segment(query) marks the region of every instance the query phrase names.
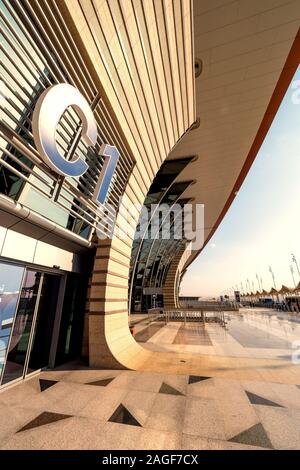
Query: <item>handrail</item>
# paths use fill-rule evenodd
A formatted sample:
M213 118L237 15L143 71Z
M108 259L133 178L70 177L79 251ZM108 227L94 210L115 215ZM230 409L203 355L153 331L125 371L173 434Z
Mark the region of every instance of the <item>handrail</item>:
M200 322L204 324L208 322L214 322L218 323L223 327L227 326L226 325L225 315L223 310L212 311L208 311L201 309L193 309L176 308L172 309L152 309L148 310L148 318L150 323L150 319L151 311L156 310L155 319L162 321L166 324L172 321L177 321L182 322L186 325L187 322Z

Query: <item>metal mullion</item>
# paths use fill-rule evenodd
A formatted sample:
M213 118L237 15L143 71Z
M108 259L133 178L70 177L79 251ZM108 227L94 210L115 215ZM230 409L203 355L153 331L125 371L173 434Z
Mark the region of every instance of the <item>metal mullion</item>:
M5 3L4 4L18 25L22 32L41 61L45 67L47 67L47 63L44 58L44 57L40 52L38 48L27 31L24 27L21 21L19 16L16 14L15 10L13 10L7 1L8 0L1 0ZM42 71L43 76L45 77L47 81L51 84L51 83L48 76Z
M74 206L80 211L84 214L91 218L93 220L93 224L95 222L97 222L97 218L93 215L92 214L88 214L87 210L82 208L78 204L73 201L70 201L65 195L61 193L60 196L63 199L71 205ZM79 215L74 209L70 208L69 211L75 214L76 214L76 216L81 218L91 225L91 222L88 221ZM88 207L86 208L92 211L94 210ZM61 202L58 203L65 207Z
M34 92L33 86L20 69L15 62L14 65L15 68L22 77L27 84L29 85L30 89L32 89ZM5 48L2 49L2 50L6 56L10 61L11 64L11 58L8 54L8 50L7 52ZM32 99L32 95L29 94L30 98L31 99ZM36 79L37 78L32 75L32 77ZM21 63L22 62L24 66L24 64L21 59ZM4 64L3 66L5 67ZM26 66L25 67L27 70Z
M66 180L66 187L63 189L67 190L77 197L79 198L92 196L93 192L88 189L89 194L84 195L80 190L68 180ZM78 186L82 187L83 191L87 189L83 184L79 184L79 182L74 179L72 181L76 182ZM96 207L96 202L95 205Z
M5 113L9 115L9 116L17 125L18 126L24 130L26 129L26 133L28 133L31 138L33 138L33 134L28 130L30 129L23 126L25 125L20 123L21 118L23 122L26 121L31 127L31 122L27 115L26 114L21 112L17 105L13 102L11 98L8 98L6 101L13 109L19 113L20 117L20 119L18 119L12 114L10 110L6 107L1 106Z
M128 171L131 171L131 166L132 168L133 163L131 159L128 161L132 164L130 165L125 159L125 155L124 155L127 150L124 144L121 144L119 139L117 138L116 138L115 134L109 125L108 120L103 112L101 114L101 110L102 111L100 107L94 111L98 114L99 121L101 122L97 123L97 124L100 129L102 134L104 135L108 133L110 131L118 144L122 147L123 147L123 153L124 157L123 158L125 161L125 165L128 165ZM104 119L107 127L103 127L103 123ZM109 138L108 136L108 140L109 142ZM124 148L125 149L125 153L124 150ZM106 128L109 127L108 129Z
M8 116L18 127L24 131L26 135L33 140L33 135L29 130L28 128L27 128L22 124L20 122L7 108L4 108L4 111ZM10 127L9 124L5 123L6 124ZM26 120L28 121L27 117ZM24 117L25 119L25 116Z
M61 138L67 146L68 148L70 145L70 140L73 139L74 135L71 134L62 122L62 120L60 120L59 125L56 129L56 132ZM64 153L69 151L68 150L64 148L62 144L59 141L55 143L58 145L59 145L64 152ZM62 128L62 130L59 130L59 126L63 127ZM69 139L65 136L66 133L69 138ZM84 153L83 151L79 149L82 153ZM63 132L64 130L65 134Z
M2 131L0 126L0 135L11 145L16 148L25 156L26 156L37 165L41 165L41 161L38 153L35 148L30 145L30 149L28 142L24 141L24 139L13 129L6 123L4 127L3 125ZM46 166L42 169L48 176L49 170ZM8 132L13 135L14 141L5 133ZM19 148L21 143L24 148ZM51 177L53 178L52 174L50 173Z
M123 148L124 154L128 160L128 165L130 166L135 163L132 159L125 144L122 139L118 130L116 126L112 120L110 114L107 109L105 102L101 99L101 107L98 108L100 113L102 114L102 121L104 118L107 124L108 122L109 129L116 138L117 142L119 142L121 147Z
M66 109L62 117L59 122L59 124L65 131L69 136L71 138L73 138L73 136L70 132L70 130L65 126L67 125L63 123L64 119L71 129L74 130L74 134L75 132L74 125L76 125L78 124L73 117L68 109ZM73 120L73 123L70 122ZM71 120L69 120L70 117ZM57 132L59 132L58 130Z
M96 228L96 224L95 226L93 221L91 224L91 222L87 220L82 216L72 209L68 207L61 202L59 202L60 207L61 207L66 210L68 214L72 214L75 218L78 218L85 222L90 226Z
M18 49L13 43L9 37L6 33L2 31L3 36L4 34L5 39L19 59L26 69L30 74L42 87L43 88L45 88L45 86L40 80L40 79L35 76L33 70L36 72L40 75L40 70L35 70L34 66L32 71L31 67L27 67L29 62L30 63L30 58L29 58L26 53L26 59L28 62L24 61L24 59L22 55L18 50Z
M119 205L120 195L121 197L122 191L121 194L116 193L116 191L110 188L107 194L107 200L111 199L113 203L117 206Z
M114 185L118 187L121 193L124 191L124 188L126 184L126 179L124 179L118 174L119 175L113 175L112 182L112 188L113 186ZM123 181L121 180L123 179Z
M39 192L40 192L49 198L51 197L50 195L46 193L46 192L36 185L27 177L21 173L1 158L0 157L1 165L2 165L9 169L11 172L15 174L20 178L25 181L33 187Z
M170 255L167 255L174 244L174 240L172 240L172 243L167 245L163 251L163 256L167 257L167 262L164 267L164 265L162 265L162 268L160 272L160 276L159 274L158 276L161 263L162 262L160 262L159 268L155 277L155 284L156 286L157 281L160 285L162 278L166 265L167 267L170 261Z
M25 360L23 372L23 377L24 379L27 374L28 367L31 351L32 349L33 339L35 331L37 317L40 303L41 294L44 277L44 273L42 271L41 274L36 301L34 311L29 339L27 346L26 358ZM39 272L41 271L36 271Z
M69 140L67 140L67 138L61 130L56 129L56 135L57 133L62 140L67 146L70 144ZM64 148L62 143L58 141L56 144L57 145L62 149L64 153L67 152L67 149ZM74 136L70 136L70 140L72 137ZM66 131L65 131L66 133L68 132Z
M149 284L151 288L153 277L153 273L155 262L156 258L157 259L160 252L161 246L163 242L163 240L160 240L160 244L158 246L157 251L156 249L155 259L153 263L153 264L150 275L150 279ZM159 267L158 265L157 272L158 272L161 261L160 259L159 263ZM154 284L155 286L155 283Z
M22 86L17 82L16 81L15 76L13 76L11 71L7 68L3 62L1 64L2 67L5 71L14 84L29 98L29 100L32 100L32 95ZM10 83L6 78L5 83ZM3 50L6 55L5 49L3 49ZM16 68L17 70L17 67Z
M93 195L94 191L94 189L90 181L90 179L86 179L84 184L78 181L78 186L79 186L84 189L82 190L87 190L89 191L91 196ZM119 201L118 197L119 197L118 193L117 196L112 188L108 193L108 198L110 198L111 197L116 205L118 205ZM124 188L120 187L120 192L123 193L123 189ZM115 185L115 180L114 183ZM90 189L91 187L91 191Z
M77 188L69 182L68 181L69 187L69 188L73 190L74 188L74 193L82 196L82 194L78 188L78 187L82 188L82 190L87 192L86 196L88 197L93 195L94 190L89 182L88 185L85 185L79 181L73 180L77 182Z
M41 182L49 187L49 189L53 189L53 186L49 184L46 180L44 180L42 176L38 175L38 174L33 172L31 168L30 168L10 152L6 150L1 146L0 145L0 150L10 158L15 161L15 162L26 170L32 175L41 181ZM3 157L1 155L0 157L0 161L2 161Z
M32 110L32 106L27 102L23 99L16 89L14 89L10 81L6 80L2 78L3 82L4 82L6 87L10 90L10 92L24 107L28 112L31 112ZM12 82L18 86L17 82L16 81ZM24 113L23 111L22 115Z
M69 44L67 40L65 40L65 36L62 29L53 13L53 9L49 7L48 1L44 3L53 20L61 35L65 41L64 43L67 47L68 51L65 55L68 61L71 68L75 73L76 78L78 79L79 83L85 85L85 90L86 98L91 99L86 89L87 87L93 96L97 91L96 87L92 88L85 78L81 71L82 64L80 65ZM77 66L77 70L75 70L68 58L70 54ZM55 34L56 38L59 43L61 42L57 34ZM83 80L79 78L78 71L80 72L82 76ZM48 20L43 11L42 12L44 18ZM62 13L58 12L60 18L61 20L61 14ZM54 2L51 2L53 6L56 6ZM76 45L73 46L77 49Z
M80 55L79 54L80 64L77 58L76 60L78 67L78 68L81 73L82 67L84 67L86 74L82 73L83 78L86 80L86 76L87 78L88 76L90 83L89 85L87 81L89 88L95 93L99 92L92 77L85 63L82 59ZM68 37L70 41L76 49L77 51L77 46L75 43L67 25L57 6L56 2L52 2L52 4L57 14L60 18L60 20L63 25L65 32L67 32ZM69 49L72 51L72 48Z
M61 193L60 195L62 198L73 206L74 206L84 214L85 214L91 218L94 222L97 222L98 220L99 219L95 216L88 213L87 210L89 210L93 212L97 212L97 209L89 207L86 203L86 201L80 201L81 204L85 204L85 209L81 207L75 202L70 201L65 195ZM111 226L113 225L113 221L112 214L109 213L108 216L109 225ZM71 197L75 197L76 199L76 196L71 195Z
M97 127L100 129L101 134L105 137L105 140L109 142L110 138L109 134L109 130L113 136L115 141L119 144L119 140L116 138L115 134L112 130L110 125L100 106L98 106L93 112L99 116L97 116L99 120L97 123Z
M85 222L91 227L95 229L100 225L102 225L102 227L106 227L102 224L97 220L96 220L92 223L84 218L84 217L74 211L74 210L67 207L62 203L59 203L62 208L66 210L69 214L71 213L75 218L79 218L81 220Z
M48 26L49 30L53 33L54 37L56 37L55 33L49 21L46 17L40 6L39 2L35 2L35 6L34 10L28 1L29 0L25 0L27 8L30 10L31 14L45 35L45 42L48 42L48 45L57 53L58 49L54 46L53 42L50 38L41 22L38 17L36 13L36 9L38 8ZM64 67L64 71L70 83L74 86L77 86L72 76L69 72L69 70L73 70L73 68L64 52L64 51L60 44L60 53L57 54L57 57L64 57L64 60L68 63L70 68Z
M41 49L49 60L53 67L56 71L57 75L52 72L54 71L49 69L56 80L59 84L59 80L62 80L66 84L66 80L62 72L49 51L42 40L36 28L28 14L22 5L22 2L16 2L16 8L22 12L23 18L22 18L27 24L30 31L37 39L37 41ZM32 15L36 17L30 5L26 1L28 7L31 9ZM46 60L47 67L49 66ZM60 77L60 79L57 78Z
M32 67L38 71L39 75L43 75L43 76L51 85L49 78L40 67L33 58L34 57L30 55L29 56L27 51L28 50L23 47L23 40L18 33L16 29L13 29L4 14L0 12L1 15L3 19L6 24L8 29L11 33L12 36L16 42L17 46L23 50L26 50L27 54L26 54L29 59L31 63ZM26 39L28 39L27 35L25 35ZM36 52L35 48L34 47L34 52Z
M122 164L122 169L123 171L116 171L116 177L119 182L124 186L126 185L127 179L123 174L129 172L126 168L123 168L122 161L120 161L121 166Z

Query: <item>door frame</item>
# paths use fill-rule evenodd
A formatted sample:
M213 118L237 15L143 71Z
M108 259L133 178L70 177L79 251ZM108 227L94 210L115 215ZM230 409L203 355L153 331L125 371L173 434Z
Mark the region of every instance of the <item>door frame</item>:
M65 270L53 269L30 263L24 263L5 259L1 257L0 259L0 263L15 265L24 268L18 298L16 305L10 338L9 339L5 356L4 365L1 380L4 373L14 328L16 319L16 314L18 310L23 286L26 276L26 272L29 270L34 270L41 273L41 275L33 317L24 366L23 375L5 384L0 384L0 390L10 387L19 382L25 381L48 367L54 367L55 360L57 349L64 298L66 285L67 273ZM54 314L54 325L51 333L51 343L49 355L48 366L31 372L32 373L27 374L29 360L32 347L33 337L37 316L42 286L45 273L58 276L60 277L56 307Z

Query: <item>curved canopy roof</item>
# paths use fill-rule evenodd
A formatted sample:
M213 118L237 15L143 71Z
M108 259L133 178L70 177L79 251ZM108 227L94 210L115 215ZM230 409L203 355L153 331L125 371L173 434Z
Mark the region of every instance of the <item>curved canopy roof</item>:
M196 80L196 107L200 123L199 127L187 132L171 153L168 158L178 158L183 156L198 155L198 159L188 166L181 174L179 180L196 180L196 184L186 190L183 197L194 198L194 204L205 204L204 238L207 243L219 225L234 199L256 156L274 118L292 78L300 61L300 35L299 31L300 11L298 2L288 3L284 0L269 3L256 0L249 2L222 2L212 0L194 2L195 57L203 62L202 73ZM193 252L184 269L194 260L201 250Z

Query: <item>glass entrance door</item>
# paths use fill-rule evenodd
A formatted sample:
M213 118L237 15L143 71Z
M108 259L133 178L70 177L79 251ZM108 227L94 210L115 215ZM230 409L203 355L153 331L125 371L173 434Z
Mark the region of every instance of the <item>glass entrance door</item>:
M60 281L60 276L27 269L21 292L17 311L15 315L14 324L9 344L9 348L2 380L2 385L48 365L49 356L51 345L56 306Z
M40 292L38 309L36 317L31 349L28 360L27 374L44 367L48 366L49 362L49 356L51 347L52 335L55 317L58 294L61 278L60 276L44 273L43 276L41 291Z

